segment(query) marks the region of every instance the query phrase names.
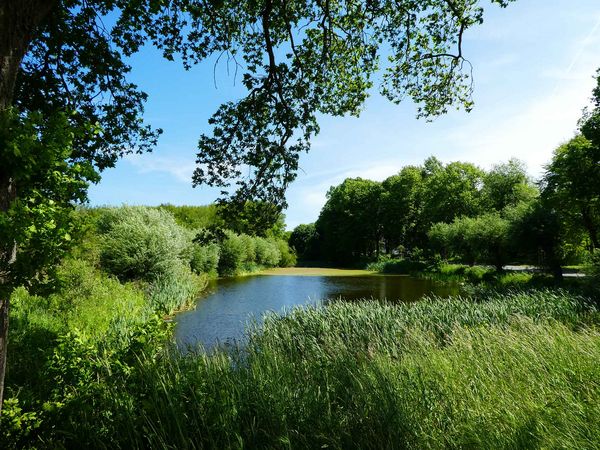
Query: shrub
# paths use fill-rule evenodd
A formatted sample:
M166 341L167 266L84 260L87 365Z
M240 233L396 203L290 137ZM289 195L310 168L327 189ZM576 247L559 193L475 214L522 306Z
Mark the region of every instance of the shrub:
M272 240L258 237L259 238L255 238L256 260L257 264L268 267L273 267L278 265L281 259L282 254L281 253L277 241Z
M381 258L380 260L370 263L366 266L366 269L383 273L398 274L412 274L423 271L427 268L427 264L423 262L403 259L397 259Z
M185 265L180 263L173 266L171 270L158 276L149 286L147 290L147 294L151 305L154 310L164 314L171 314L176 311L184 309L192 305L198 295L206 286L208 278L206 274L199 275L192 273L190 269Z
M220 248L218 244L213 243L205 245L193 244L192 254L190 264L193 271L197 274L205 273L211 276L215 276L218 270L220 255Z
M291 267L296 265L297 261L297 257L295 252L291 249L286 241L279 239L275 241L279 249L281 256L279 263L279 267Z
M38 326L57 333L63 333L76 328L86 338L94 340L103 338L118 321L124 319L140 323L146 320L151 312L142 292L132 284L122 284L115 278L102 273L86 261L66 259L57 270L59 291L45 297L31 296L24 288L17 289L13 294L16 319L34 323Z
M102 237L101 264L106 270L122 279L138 279L151 280L167 272L171 266L176 265L182 258L189 261L191 246L191 233L185 230L176 223L172 215L164 210L145 207L122 207L107 211L100 221L98 227Z
M220 275L233 275L237 272L241 271L242 269L245 258L244 248L244 244L238 235L230 231L225 231L226 238L220 243L220 257L218 267L218 271Z

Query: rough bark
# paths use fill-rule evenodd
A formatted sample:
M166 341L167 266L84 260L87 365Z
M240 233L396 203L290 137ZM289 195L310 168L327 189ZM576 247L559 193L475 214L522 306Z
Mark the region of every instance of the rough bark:
M11 273L10 269L16 258L16 244L2 237L2 242L0 242L0 414L1 414L4 395L4 381L6 370L9 317L9 301L11 289ZM12 178L6 174L0 174L0 211L4 212L9 208L10 204L16 197L16 189Z
M22 61L39 25L58 2L54 0L3 0L0 4L0 114L5 112L13 103L13 96L17 75ZM12 286L12 278L11 267L15 260L17 248L15 242L0 235L0 414L1 414L4 395L4 382L7 358L9 299ZM10 167L0 167L0 213L7 211L17 195L16 181ZM0 153L6 150L0 147Z

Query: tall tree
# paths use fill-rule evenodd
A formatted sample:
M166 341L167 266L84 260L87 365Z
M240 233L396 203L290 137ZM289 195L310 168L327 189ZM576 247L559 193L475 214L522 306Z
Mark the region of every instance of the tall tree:
M544 179L543 196L557 209L569 227L582 228L588 233L591 249L600 248L599 236L600 222L600 149L582 135L578 135L565 144L556 149L552 161L547 167Z
M380 213L384 238L388 252L401 245L408 250L420 245L425 237L422 223L423 193L423 172L420 167L406 166L399 173L384 180L382 184L383 190Z
M583 116L580 120L580 128L583 135L594 144L595 148L600 148L600 67L597 71L596 84L592 92L591 103L592 103L591 108L585 108Z
M481 190L483 183L484 172L473 164L462 162L453 162L446 165L440 165L426 160L424 168L425 191L424 196L424 220L429 225L439 222L450 223L455 217L466 216L471 217L481 213Z
M506 163L496 165L488 172L484 176L482 192L482 207L487 211L501 211L507 207L514 206L523 201L527 202L530 201L538 195L537 189L533 184L528 175L524 164L517 159L513 158Z
M319 235L323 256L330 261L341 263L355 262L362 257L369 257L378 253L381 235L379 212L382 189L380 183L374 181L358 178L354 179L347 179L341 184L330 189L327 194L327 201L322 210L316 223L316 230Z

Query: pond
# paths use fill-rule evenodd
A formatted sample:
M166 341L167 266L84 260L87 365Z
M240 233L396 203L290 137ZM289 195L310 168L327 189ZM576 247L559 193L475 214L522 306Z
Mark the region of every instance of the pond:
M212 281L205 295L199 299L195 310L177 314L175 335L178 346L183 349L200 345L207 349L213 348L217 345L231 345L242 339L246 324L253 320L259 320L264 313L271 311L280 313L297 306L316 304L323 301L334 301L339 299L354 300L373 298L408 302L417 300L427 294L433 294L444 297L456 294L458 290L457 285L436 283L438 282L399 275L377 275L361 271L344 271L327 269L320 271L284 270L276 270L257 275L222 279Z

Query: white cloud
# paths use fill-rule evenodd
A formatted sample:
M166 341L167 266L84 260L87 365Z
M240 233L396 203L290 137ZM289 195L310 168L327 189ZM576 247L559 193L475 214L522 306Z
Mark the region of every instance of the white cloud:
M124 159L136 168L138 174L157 173L165 173L170 175L177 180L184 183L191 184L191 180L192 174L196 166L194 159L181 156L160 156L153 154L147 155L129 155Z

